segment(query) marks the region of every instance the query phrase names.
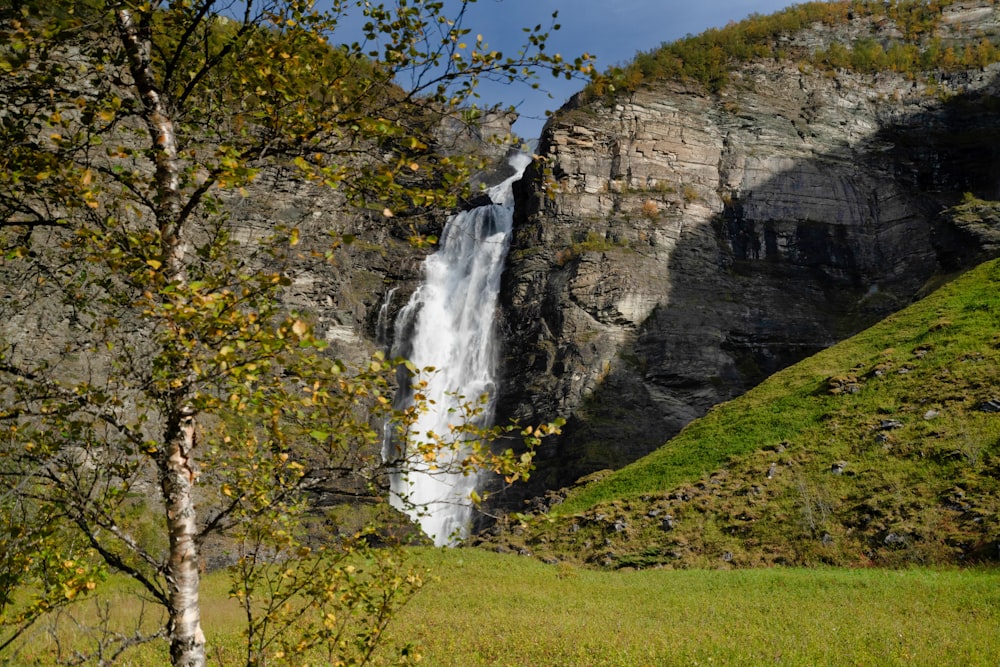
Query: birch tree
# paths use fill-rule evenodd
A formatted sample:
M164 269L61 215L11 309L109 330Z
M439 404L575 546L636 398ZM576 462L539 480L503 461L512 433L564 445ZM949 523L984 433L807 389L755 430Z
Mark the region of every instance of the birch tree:
M396 608L421 585L418 574L405 568L376 517L324 543L310 538L310 489L334 482L372 500L381 494L377 424L389 422L404 430L423 406L392 412L390 379L400 362L377 356L355 369L333 356L314 334L309 317L281 305L300 233L295 225L277 226L247 242L227 205L266 170L280 168L340 193L345 210L373 212L388 224L402 224L424 210L453 206L473 163L441 152L434 135L443 118L460 116L483 78L530 82L542 70L564 77L589 72L587 58L569 61L545 51L547 28L528 29L524 49L512 57L495 51L463 24L469 2L460 2L331 0L319 8L306 0L91 0L49 3L23 0L0 12L0 238L4 287L0 333L1 414L5 573L0 582L1 651L42 614L100 587L104 570L127 574L165 613L162 628L98 635L91 651L72 658L109 664L139 642L167 640L172 665L204 665L207 652L199 600L202 548L218 539L232 552L232 594L246 612L245 664L305 663L366 664ZM481 446L463 465L495 469L510 480L526 473L531 461ZM544 427L523 432L530 442L550 431ZM423 443L423 456L448 443Z

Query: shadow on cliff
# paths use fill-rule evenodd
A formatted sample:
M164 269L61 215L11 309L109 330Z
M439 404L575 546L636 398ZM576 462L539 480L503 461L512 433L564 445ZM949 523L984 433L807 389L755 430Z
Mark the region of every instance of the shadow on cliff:
M986 259L980 243L943 214L967 192L984 199L1000 199L1000 89L996 78L976 93L956 96L887 123L870 137L849 148L803 160L748 191L718 193L724 203L708 224L684 226L668 262L669 293L617 349L597 388L563 412L568 421L561 437L546 441L537 456L538 469L529 483L500 495L497 504L518 509L525 498L538 497L601 469L620 467L652 451L714 405L736 397L775 372L860 331L915 300L939 280ZM519 275L528 260L538 263L538 249L530 246L544 235L524 232L533 225L545 225L544 203L519 212L519 224L501 294L508 329L498 414L528 422L552 420L554 401L546 392L574 369L572 344L563 337L559 298L577 266L556 263L557 248L547 248L546 289L526 292ZM831 206L815 217L802 202L805 188L815 201L818 187ZM526 176L527 188L539 178L537 173ZM536 380L547 373L552 382Z

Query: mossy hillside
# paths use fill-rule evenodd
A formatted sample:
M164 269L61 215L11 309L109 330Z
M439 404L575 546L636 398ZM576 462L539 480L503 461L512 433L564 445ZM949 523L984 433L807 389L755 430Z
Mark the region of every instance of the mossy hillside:
M862 333L777 374L743 396L713 409L656 452L614 473L572 490L548 515L508 528L499 542L546 558L578 560L609 567L666 565L714 567L826 563L848 565L973 562L997 559L1000 540L1000 415L993 410L1000 405L1000 261L994 260L966 273L919 302Z

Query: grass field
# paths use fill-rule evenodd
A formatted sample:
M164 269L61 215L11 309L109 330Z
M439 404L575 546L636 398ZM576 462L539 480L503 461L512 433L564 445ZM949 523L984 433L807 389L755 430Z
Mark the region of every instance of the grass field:
M447 551L428 549L414 552L414 561L429 570L429 582L390 628L390 639L397 643L415 642L421 655L420 665L467 667L497 665L521 667L679 665L1000 665L1000 571L987 569L956 570L803 569L597 571L542 563L533 559L469 549ZM215 575L207 583L204 624L210 645L210 665L243 665L239 648L240 619L237 608L225 599L224 577ZM13 664L52 664L52 641L36 634ZM135 651L118 664L142 666L165 664L165 647L146 646ZM133 598L113 595L115 611L123 618L135 618L138 608Z
M1000 572L993 570L762 569L730 571L660 570L605 572L548 565L526 558L466 550L421 554L439 578L408 607L393 631L424 646L424 664L461 666L632 665L1000 665Z

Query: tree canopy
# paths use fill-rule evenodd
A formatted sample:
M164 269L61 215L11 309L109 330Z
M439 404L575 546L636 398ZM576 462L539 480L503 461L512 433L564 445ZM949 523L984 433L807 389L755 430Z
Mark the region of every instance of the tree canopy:
M590 72L589 62L545 53L546 28L527 30L525 48L513 57L495 51L463 24L468 2L331 0L320 8L305 0L89 0L67 4L22 0L0 11L0 388L0 474L5 478L0 546L0 651L16 650L16 638L43 615L97 589L108 571L126 574L165 614L158 629L94 627L89 651L55 658L109 664L138 643L166 638L173 665L202 665L207 657L198 601L203 548L222 539L231 559L232 595L246 611L245 663L366 664L395 608L420 586L419 574L405 568L378 508L317 540L310 492L326 485L380 507L386 463L379 456L382 423L405 431L423 405L392 409L392 375L402 362L377 355L355 367L332 355L305 313L289 308L282 299L300 243L300 228L287 221L264 230L243 230L230 205L264 173L286 173L335 190L344 211L364 211L397 226L426 210L453 205L476 160L443 151L438 128L474 103L477 81L487 77L531 82L540 70L566 77ZM528 473L530 458L490 449L489 440L513 426L488 430L459 425L477 445L461 466L493 469L511 480ZM429 457L455 441L441 437L417 445L411 455ZM521 431L530 446L554 427L544 426ZM344 240L332 237L326 255Z

